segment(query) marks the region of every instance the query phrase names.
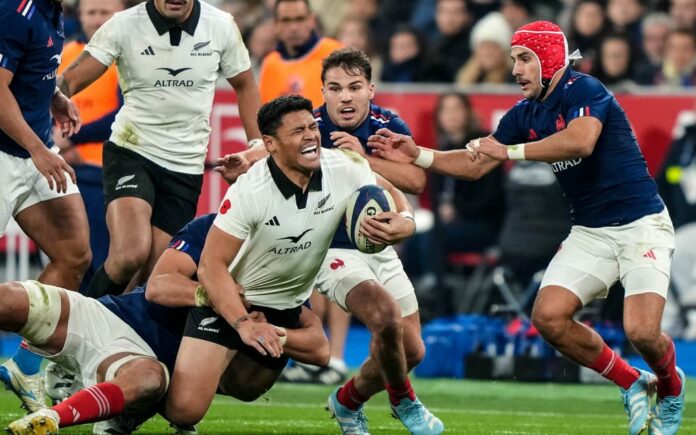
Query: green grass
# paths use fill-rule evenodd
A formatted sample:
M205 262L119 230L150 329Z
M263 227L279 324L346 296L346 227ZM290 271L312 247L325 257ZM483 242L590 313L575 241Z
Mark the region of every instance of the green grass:
M609 385L583 385L533 384L506 382L448 380L419 380L413 382L420 399L446 424L446 433L455 434L627 434L626 422L617 388ZM279 383L263 398L249 404L223 397L216 398L206 418L199 426L199 434L340 434L336 424L324 409L326 399L333 387L301 385ZM372 435L407 434L400 422L390 417L386 395L382 394L374 397L366 408ZM685 416L680 434L696 434L696 381L690 380L686 389L695 392L687 400ZM21 415L16 398L3 390L0 394L0 421L3 425ZM160 416L143 426L139 433L154 434L172 433ZM61 434L91 434L91 427L65 429Z

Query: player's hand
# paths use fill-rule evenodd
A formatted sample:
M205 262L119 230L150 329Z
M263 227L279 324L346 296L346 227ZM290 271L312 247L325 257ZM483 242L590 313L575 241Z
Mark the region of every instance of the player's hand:
M66 171L74 183L76 183L76 177L73 169L61 156L45 147L41 146L31 153L31 157L34 164L37 169L46 179L51 190L55 189L59 193L63 193L67 192L68 182L67 184Z
M267 319L264 313L260 311L251 311L249 314L250 319L255 322L263 323L267 323Z
M247 172L251 166L251 163L244 153L243 153L230 154L220 158L219 157L216 163L220 166L215 167L214 171L219 173L228 183L233 184L239 176Z
M388 160L406 163L413 163L421 152L412 137L405 135L395 133L386 128L378 129L375 135L371 135L368 139L367 145L372 149L372 154Z
M333 142L334 146L341 149L354 151L364 157L366 157L366 153L363 147L358 138L346 132L340 131L335 131L330 134L330 138Z
M507 147L496 140L491 136L472 140L468 145L467 143L467 149L472 152L475 160L479 159L481 154L485 154L495 160L500 161L504 161L508 159Z
M52 98L51 103L50 112L57 123L64 137L68 137L80 131L81 126L81 122L79 110L73 102L61 92L56 92Z
M415 232L415 222L402 216L396 212L390 211L388 212L382 212L372 217L365 218L362 222L359 231L374 243L392 245L412 236Z
M245 344L254 348L262 355L269 355L275 358L280 357L283 353L283 348L279 338L283 332L279 330L273 325L265 322L247 321L242 321L238 326L237 331Z

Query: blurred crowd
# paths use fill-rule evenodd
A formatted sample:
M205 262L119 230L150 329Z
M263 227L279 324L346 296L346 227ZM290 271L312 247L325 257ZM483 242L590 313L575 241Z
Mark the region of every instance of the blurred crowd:
M362 49L369 54L375 66L375 81L394 83L430 82L463 84L508 83L512 81L509 54L509 42L512 32L521 25L539 19L549 19L560 23L567 33L571 50L579 49L584 58L576 64L576 69L595 75L610 87L623 90L635 85L652 85L673 88L694 86L696 79L696 0L309 0L316 15L319 34L337 39L346 45ZM208 0L213 4L230 12L241 29L255 65L259 66L263 57L277 47L272 15L273 0ZM79 25L71 12L70 1L66 1L66 33L77 32Z

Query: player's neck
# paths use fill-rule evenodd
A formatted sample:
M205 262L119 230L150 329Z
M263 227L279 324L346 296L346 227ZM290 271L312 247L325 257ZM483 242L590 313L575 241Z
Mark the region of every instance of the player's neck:
M552 79L547 92L541 100L542 101L544 101L549 98L549 97L553 92L560 81L565 74L566 70L568 67L566 66L557 72Z
M313 172L304 168L298 168L289 166L279 161L281 159L274 159L278 167L288 180L300 188L304 193L307 189Z

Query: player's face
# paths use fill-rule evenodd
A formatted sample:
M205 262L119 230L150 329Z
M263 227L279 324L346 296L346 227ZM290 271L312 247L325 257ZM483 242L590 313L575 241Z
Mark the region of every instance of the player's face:
M358 127L369 115L370 101L374 96L374 84L368 82L367 78L363 74L357 75L351 74L340 67L334 67L326 71L325 78L322 91L330 119L343 130L351 131Z
M304 44L308 41L315 26L314 18L304 1L295 1L283 2L278 5L276 12L276 30L278 39L287 47L295 48Z
M528 49L520 47L513 47L511 51L511 56L514 63L513 68L513 75L516 81L521 88L524 98L531 100L538 98L541 93L542 89L540 81L540 65L535 55Z
M81 0L79 6L79 20L83 31L87 39L91 39L95 32L115 13L123 9L123 5L121 0Z
M277 131L276 136L271 138L272 142L269 151L281 166L307 174L320 168L321 137L318 125L314 118L313 114L307 111L299 111L289 113L283 116L282 122Z
M173 21L182 22L188 18L193 8L194 2L196 0L154 0L155 7L160 14L166 18Z

